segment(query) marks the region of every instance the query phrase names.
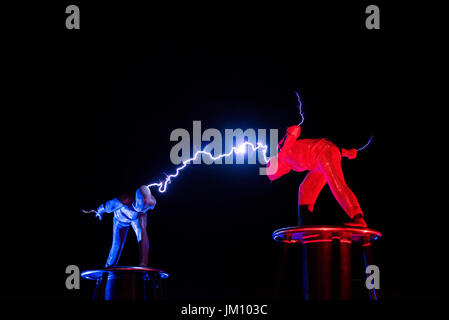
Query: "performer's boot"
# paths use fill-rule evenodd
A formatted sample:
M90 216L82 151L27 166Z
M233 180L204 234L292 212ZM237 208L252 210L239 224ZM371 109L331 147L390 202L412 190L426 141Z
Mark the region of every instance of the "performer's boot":
M312 212L309 210L307 205L299 205L298 208L298 225L300 226L304 226L313 225Z
M367 225L364 219L362 214L356 214L351 220L350 222L342 223L346 226L353 227L359 227L366 228L367 226Z

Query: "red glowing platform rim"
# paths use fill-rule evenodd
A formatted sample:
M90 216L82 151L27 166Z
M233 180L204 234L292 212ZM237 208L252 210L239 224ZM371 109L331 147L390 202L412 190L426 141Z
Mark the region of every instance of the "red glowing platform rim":
M82 272L80 277L90 280L98 280L104 273L129 272L138 272L159 273L161 279L169 278L169 274L161 270L154 268L145 267L129 266L117 266L119 267L114 267L92 270L87 270Z
M295 243L300 243L304 244L316 242L330 242L336 239L342 242L350 243L354 242L368 245L372 241L376 240L382 236L380 232L376 230L365 228L356 227L334 226L321 225L319 226L305 226L301 227L299 226L283 228L277 230L273 232L272 236L275 241L294 244Z

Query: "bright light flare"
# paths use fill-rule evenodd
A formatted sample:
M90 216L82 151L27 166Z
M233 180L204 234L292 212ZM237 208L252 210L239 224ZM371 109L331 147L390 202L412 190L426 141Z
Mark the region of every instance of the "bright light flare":
M246 153L246 145L243 144L241 145L236 149L236 153L238 154L242 154Z

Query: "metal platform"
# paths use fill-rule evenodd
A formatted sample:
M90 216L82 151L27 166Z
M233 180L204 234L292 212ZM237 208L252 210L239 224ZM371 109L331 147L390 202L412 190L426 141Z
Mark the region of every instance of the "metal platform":
M115 267L82 271L81 276L85 279L96 281L96 287L93 296L93 300L159 300L163 298L161 279L169 278L169 274L161 270L154 268L130 266L119 266Z
M354 242L364 244L368 244L382 236L380 232L372 229L340 226L333 226L321 225L319 226L307 226L303 227L299 226L290 227L279 229L273 232L272 236L274 240L287 243L300 243L305 244L315 242L330 242L336 238L342 242Z
M161 279L169 278L169 274L161 270L154 268L143 267L129 266L122 266L118 267L105 268L94 270L86 270L81 273L81 277L90 280L97 280L102 277L102 275L106 272L109 274L118 274L124 272L159 273Z

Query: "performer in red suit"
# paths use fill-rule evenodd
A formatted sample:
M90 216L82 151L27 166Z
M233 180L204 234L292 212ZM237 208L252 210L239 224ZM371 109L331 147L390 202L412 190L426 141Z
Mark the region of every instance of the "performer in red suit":
M306 225L310 220L317 197L322 189L327 183L337 201L352 221L345 223L346 226L366 227L363 213L356 197L346 184L341 166L341 157L343 156L353 160L357 154L357 149L342 149L341 152L337 146L327 139L323 138L319 139L298 139L301 132L301 127L297 125L288 128L286 135L279 143L280 148L277 157L271 159L267 165L267 175L271 181L278 179L292 170L299 172L308 170L309 172L299 187L299 192L298 201L300 213L300 225Z

